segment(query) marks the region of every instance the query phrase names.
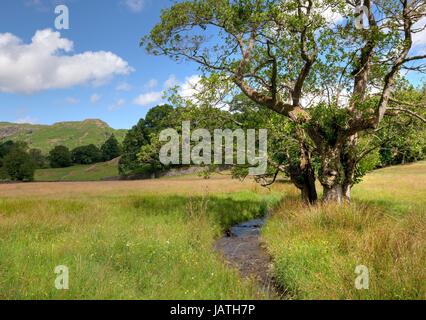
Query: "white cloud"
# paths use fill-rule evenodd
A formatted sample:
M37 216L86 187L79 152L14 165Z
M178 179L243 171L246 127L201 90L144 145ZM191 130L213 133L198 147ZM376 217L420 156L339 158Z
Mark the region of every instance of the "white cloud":
M169 76L169 77L166 81L164 85L167 89L173 88L174 87L178 85L178 82L176 76L172 74L172 75Z
M10 33L0 33L0 92L11 93L28 94L51 89L59 89L72 87L77 85L88 84L101 85L116 75L126 75L133 71L126 61L111 52L100 51L94 52L90 51L78 54L68 55L73 49L73 42L61 37L60 33L45 29L36 32L30 44L24 44L21 39Z
M153 79L149 80L145 85L145 88L148 89L152 89L156 87L157 87L158 83L159 82L155 79Z
M68 97L65 99L65 103L70 105L74 105L79 103L79 100L76 98L72 97Z
M164 91L151 91L140 95L133 100L133 104L142 106L147 107L151 106L155 104L159 104L163 102L163 97L166 91L174 87L178 86L178 94L182 97L186 99L191 99L196 102L196 99L192 97L200 91L201 87L200 83L201 77L198 75L193 75L185 78L183 82L178 81L175 75L171 75L164 83Z
M190 98L194 96L195 94L199 93L202 88L201 87L200 80L201 82L201 77L198 75L192 75L192 76L185 78L185 82L182 84L180 86L179 94L184 98Z
M327 8L327 9L321 12L321 14L328 23L334 24L338 24L344 21L345 18L338 12L334 8L328 7Z
M15 121L18 124L35 124L37 123L37 119L34 118L30 116L25 116L27 117L20 118Z
M425 29L421 31L413 34L413 43L415 47L426 47L426 29ZM421 19L414 25L414 29L420 29L426 26L426 17L425 17Z
M159 91L152 91L154 92L150 92L139 95L138 97L133 100L133 104L134 104L142 106L149 106L153 104L158 103L162 100L163 92Z
M90 97L90 101L92 104L96 104L101 98L102 97L98 94L94 94Z
M123 99L119 99L115 101L114 105L111 106L107 109L110 111L115 111L120 109L125 105L126 101Z
M118 91L130 91L132 88L133 87L129 84L125 82L121 83L116 87L117 92Z
M131 11L135 13L141 12L144 8L145 4L145 1L143 0L124 0L124 5Z

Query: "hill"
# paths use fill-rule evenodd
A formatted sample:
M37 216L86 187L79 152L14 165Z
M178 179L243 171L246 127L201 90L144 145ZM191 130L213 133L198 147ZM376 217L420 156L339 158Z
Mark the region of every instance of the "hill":
M119 175L118 168L118 158L111 161L107 162L90 165L78 165L66 168L60 168L42 169L36 170L35 177L35 181L42 181L46 182L53 181L100 181L109 178L117 177Z
M47 154L55 145L64 145L71 149L83 145L93 144L100 146L113 133L121 143L126 133L126 130L116 130L112 128L106 123L97 119L90 119L79 122L62 122L51 125L16 124L14 123L0 122L0 143L9 140L27 142L31 148L41 149L43 153Z

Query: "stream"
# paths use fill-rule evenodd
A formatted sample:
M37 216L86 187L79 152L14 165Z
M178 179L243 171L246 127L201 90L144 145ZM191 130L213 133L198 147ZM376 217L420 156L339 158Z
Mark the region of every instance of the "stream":
M215 243L215 250L221 254L227 264L231 267L237 268L243 278L253 278L258 281L260 291L267 293L271 299L276 299L280 296L270 275L271 259L260 241L260 236L261 230L265 223L266 218L256 219L246 222L238 224L230 228L226 235Z

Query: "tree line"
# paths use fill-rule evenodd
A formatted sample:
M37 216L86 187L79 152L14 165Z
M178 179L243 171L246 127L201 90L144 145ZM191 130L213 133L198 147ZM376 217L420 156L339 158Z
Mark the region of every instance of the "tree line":
M122 155L119 161L119 171L122 176L151 174L169 170L181 165L170 165L166 166L160 162L159 156L162 145L159 140L159 134L164 129L172 128L179 132L183 121L191 121L191 130L202 128L212 132L216 129L268 129L268 149L270 166L267 175L256 178L264 185L270 184L276 176L276 168L273 163L282 163L284 176L291 177L291 171L299 168L299 143L290 135L295 128L295 124L272 111L266 110L243 95L236 95L226 110L217 108L210 103L196 105L189 102L178 102L172 98L178 106L160 105L153 108L148 112L145 118L140 119L136 125L129 130L123 142ZM356 165L356 183L360 182L363 176L371 170L392 165L408 163L426 159L426 129L421 123L407 116L396 122L394 118L386 119L382 127L373 137L367 136L360 137L358 153L360 159ZM407 97L414 103L426 98L426 89L416 89L410 85L401 89L399 94ZM322 113L323 121L334 121L338 116L339 110L324 105L317 111ZM248 173L248 166L233 165L231 169L234 178L244 178ZM313 160L314 171L320 170L320 158L314 155ZM214 165L206 166L207 173L218 169Z
M35 169L52 168L63 168L75 165L92 164L111 160L121 156L121 147L114 135L111 135L100 148L93 144L77 147L71 150L67 147L62 145L56 146L51 150L47 156L43 155L42 151L38 149L30 148L26 142L21 142L7 141L0 144L0 180L13 181L34 181Z

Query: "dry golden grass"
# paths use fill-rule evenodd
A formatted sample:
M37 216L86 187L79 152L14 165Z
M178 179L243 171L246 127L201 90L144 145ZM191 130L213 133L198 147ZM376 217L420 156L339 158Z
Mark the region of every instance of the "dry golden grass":
M254 299L265 298L265 294L259 291L252 280L241 279L236 271L225 266L212 248L215 240L222 235L228 226L263 215L268 207L277 203L280 198L278 194L269 192L250 182L241 183L237 181L216 178L209 180L185 178L181 180L169 180L87 183L37 183L0 185L0 299L235 299ZM60 291L55 288L54 281L57 275L53 271L57 265L67 265L70 270L70 290Z
M226 176L221 177L219 176L208 180L201 178L166 179L154 180L130 181L92 182L63 182L41 183L32 183L0 184L0 198L10 198L43 197L56 198L87 195L89 196L98 195L117 195L166 194L199 195L208 192L219 192L228 193L245 190L261 191L262 188L250 180L243 182L237 180L233 180Z
M264 238L274 258L276 275L291 297L301 299L426 299L426 162L384 169L370 174L354 189L354 201L350 207L340 207L333 205L321 205L309 208L301 204L296 193L289 190L287 197L268 224L264 232ZM370 270L370 288L366 290L356 290L355 285L355 268L359 265L366 265Z

